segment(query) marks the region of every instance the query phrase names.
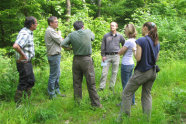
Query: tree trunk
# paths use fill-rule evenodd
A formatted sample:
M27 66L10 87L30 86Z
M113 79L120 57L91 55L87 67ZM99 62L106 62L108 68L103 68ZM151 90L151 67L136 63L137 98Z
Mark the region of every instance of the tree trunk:
M71 4L70 0L66 0L67 9L66 7L67 11L66 18L67 23L68 22L70 21L71 11Z
M5 34L4 32L3 25L2 21L0 19L0 31L1 29L0 33L1 32L0 36L2 36L0 40L1 40L0 47L1 49L4 45L4 41L5 42L4 38Z
M86 1L84 0L82 0L83 4L83 7L86 8Z
M100 17L101 15L101 0L98 0L98 15L96 16Z

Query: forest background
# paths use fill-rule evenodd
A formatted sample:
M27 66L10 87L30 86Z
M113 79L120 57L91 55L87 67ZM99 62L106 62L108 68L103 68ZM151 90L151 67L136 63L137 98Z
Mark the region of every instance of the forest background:
M73 23L78 20L82 20L87 28L93 31L96 37L94 42L92 43L93 51L92 58L93 56L96 75L96 85L98 88L101 75L101 57L100 52L103 35L110 31L110 21L116 21L119 25L118 31L126 38L124 35L124 26L129 23L133 23L135 26L138 32L137 38L141 37L141 29L143 24L150 21L157 24L160 44L161 46L159 63L161 70L159 74L152 90L153 103L153 107L151 123L182 123L186 122L186 77L186 51L185 47L186 43L186 0L1 0L0 5L0 91L0 123L75 123L115 123L119 110L119 108L114 105L121 101L121 92L122 92L120 76L120 70L118 73L115 90L117 91L114 95L108 90L98 93L104 108L99 110L92 109L90 106L85 80L83 82L83 100L81 106L75 106L73 99L72 74L71 65L72 67L72 52L62 50L61 69L61 73L60 82L61 90L67 94L67 98L54 101L48 100L47 91L47 86L49 70L44 39L45 31L48 25L47 22L47 18L52 15L58 17L59 23L58 29L61 30L64 39L70 32L74 31L73 27ZM36 56L33 60L35 76L36 76L36 84L33 90L33 94L31 100L25 100L22 106L17 109L13 100L16 87L18 83L18 75L15 64L15 55L12 46L16 39L18 33L23 26L24 21L26 16L35 16L38 21L38 25L37 30L34 31L34 39ZM144 121L140 104L140 89L136 92L137 105L132 110L132 117L129 119L124 118L124 122L131 123L145 123Z

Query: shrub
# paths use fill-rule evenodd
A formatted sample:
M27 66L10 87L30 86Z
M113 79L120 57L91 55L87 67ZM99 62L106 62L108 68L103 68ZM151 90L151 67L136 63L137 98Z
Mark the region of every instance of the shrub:
M2 57L4 56L0 55L0 74L1 72L0 79L1 79L0 82L0 100L10 100L13 96L16 89L18 77L18 74L16 70L16 65L14 61L7 57Z
M60 27L58 28L62 29L63 35L65 37L70 33L73 31L74 31L73 24L74 22L79 20L80 22L80 20L84 22L84 25L85 29L90 29L95 35L95 41L92 42L92 46L94 50L99 50L101 49L101 45L102 39L104 35L105 34L110 31L110 22L105 21L104 19L100 17L95 19L92 19L94 18L88 16L88 12L85 10L81 11L80 11L72 16L70 22L68 23L69 22L64 22L64 24Z
M141 34L141 29L144 23L147 22L155 22L158 28L159 39L161 47L160 45L160 47L164 54L162 55L166 58L167 57L169 57L177 59L184 59L186 54L185 45L186 45L185 40L186 42L185 26L186 24L184 20L185 20L185 17L181 18L176 16L174 16L174 18L168 16L156 15L151 14L151 10L147 8L142 8L144 9L137 9L135 13L132 15L133 18L133 22L135 22L136 27L138 31L138 34ZM165 53L169 53L168 55ZM140 36L142 35L137 35Z
M186 102L186 91L182 89L180 89L176 88L172 90L172 95L173 93L171 100L168 100L164 101L164 103L163 107L166 113L174 118L171 119L173 120L177 120L180 116L181 112L185 111L185 107L184 109Z

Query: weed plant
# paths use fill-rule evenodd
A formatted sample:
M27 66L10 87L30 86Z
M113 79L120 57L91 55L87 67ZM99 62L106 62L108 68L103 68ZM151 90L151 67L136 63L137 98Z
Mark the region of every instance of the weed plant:
M115 124L121 108L115 105L121 102L122 87L120 76L120 68L119 70L115 87L115 93L109 90L109 80L111 75L111 71L109 71L106 89L103 91L97 92L104 107L100 109L91 107L85 79L83 79L83 85L82 83L83 93L83 98L80 105L79 105L74 102L73 91L72 68L72 62L73 56L68 52L62 51L61 68L61 73L60 82L61 92L68 96L63 98L59 97L50 101L47 93L47 89L49 73L49 67L47 63L41 67L37 66L34 66L34 70L36 81L33 90L31 98L23 100L23 101L19 107L17 107L13 99L15 91L17 86L18 80L18 75L15 64L15 60L1 58L0 65L1 76L0 85L0 93L1 98L0 103L0 124L23 124L40 123L53 124L51 123L59 124L63 123L70 124L85 124L89 123L94 124ZM151 118L150 123L155 124L178 123L178 124L185 123L186 105L185 99L186 93L186 78L186 65L185 60L180 60L174 61L174 60L167 62L161 56L158 64L162 70L157 74L157 78L154 84L151 92L153 101L152 104L152 114ZM131 107L131 118L124 118L123 123L142 124L149 123L145 118L142 112L141 103L141 88L139 88L135 94L136 98L136 105ZM94 61L96 77L96 86L98 89L101 75L101 58L99 50L92 55Z

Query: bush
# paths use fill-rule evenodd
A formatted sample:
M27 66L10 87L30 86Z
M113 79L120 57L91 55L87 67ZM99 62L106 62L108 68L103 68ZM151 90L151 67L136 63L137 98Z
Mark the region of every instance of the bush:
M103 36L110 31L110 22L105 21L104 19L100 17L95 19L92 19L94 18L88 16L88 10L84 9L86 10L82 10L72 16L70 22L68 23L69 22L64 22L64 24L58 28L62 29L63 34L61 34L65 37L70 33L73 31L74 31L73 24L74 22L79 20L80 22L80 20L84 22L84 25L85 29L90 29L95 35L95 41L92 42L92 46L94 50L100 50L101 48L101 44Z
M0 82L0 100L10 100L13 96L16 89L17 84L18 80L18 72L16 70L16 65L14 61L7 57L2 57L4 56L0 55L0 74L1 72L0 79L1 79Z
M178 89L176 88L172 90L172 96L171 100L168 100L164 101L164 103L163 107L165 111L168 115L174 117L170 120L178 120L179 117L180 119L180 114L185 111L185 107L184 109L186 102L186 91L182 89Z
M144 9L138 9L135 11L137 12L132 15L133 19L133 23L134 21L139 34L141 34L141 29L142 27L145 22L152 22L156 23L158 30L160 45L161 51L165 51L161 53L166 53L160 56L167 57L169 57L177 59L184 59L186 54L185 45L186 45L185 41L186 41L185 27L186 23L185 21L185 17L181 18L176 16L174 16L174 18L168 16L156 15L151 14L151 10L147 8L146 9L142 8ZM138 35L140 36L142 35ZM167 53L169 54L166 54Z

